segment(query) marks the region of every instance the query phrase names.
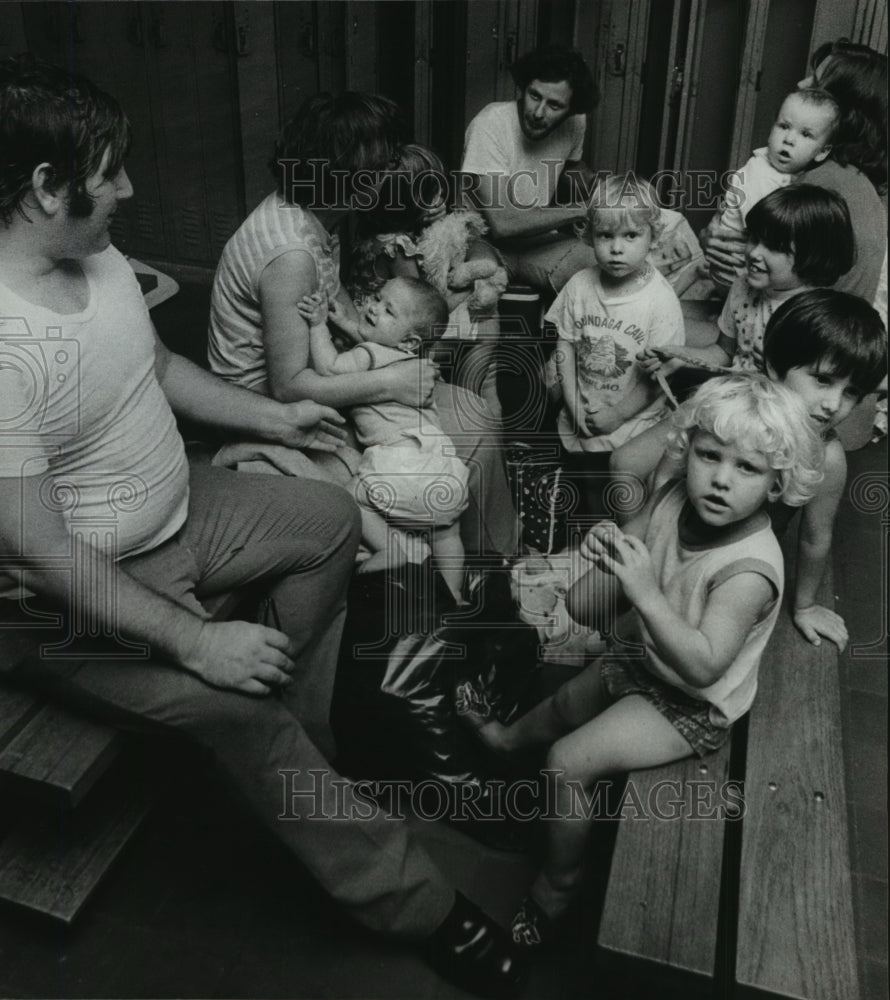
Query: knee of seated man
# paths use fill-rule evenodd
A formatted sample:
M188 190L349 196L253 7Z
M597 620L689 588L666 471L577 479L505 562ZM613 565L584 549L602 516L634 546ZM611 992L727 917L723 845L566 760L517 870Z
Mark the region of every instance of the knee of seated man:
M351 544L354 539L356 544L361 530L359 509L352 495L340 486L320 480L311 480L292 477L266 477L275 482L279 490L278 506L286 518L290 515L293 521L292 530L293 535L309 533L326 544L336 545L342 543Z
M200 691L190 704L179 706L177 717L180 723L177 727L183 729L199 742L216 750L220 747L239 747L244 754L248 745L255 743L257 747L270 746L285 738L297 721L281 700L268 696L260 696L203 685Z

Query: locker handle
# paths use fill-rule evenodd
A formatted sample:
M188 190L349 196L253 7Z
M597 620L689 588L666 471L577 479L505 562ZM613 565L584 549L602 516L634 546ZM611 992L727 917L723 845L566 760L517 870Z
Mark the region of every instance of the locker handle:
M626 71L626 63L627 49L625 43L617 43L613 48L607 61L607 70L610 75L615 76L624 76Z
M212 30L211 43L214 50L227 55L229 49L225 22L222 14L215 14L212 21Z
M237 57L244 57L250 54L251 50L250 39L250 17L248 9L245 5L236 15L235 22L235 31L236 51Z
M151 26L151 37L155 48L163 48L167 47L168 43L165 26L162 15L158 13L153 16Z
M74 7L71 25L71 38L75 44L80 44L84 42L85 38L82 28L82 11L76 7Z
M82 28L82 11L75 6L63 8L61 16L49 11L43 20L43 33L45 38L53 44L58 44L62 39L64 35L75 44L82 44L85 38ZM60 18L69 18L67 26L60 24Z
M517 34L514 30L507 34L505 55L507 67L512 66L516 58Z

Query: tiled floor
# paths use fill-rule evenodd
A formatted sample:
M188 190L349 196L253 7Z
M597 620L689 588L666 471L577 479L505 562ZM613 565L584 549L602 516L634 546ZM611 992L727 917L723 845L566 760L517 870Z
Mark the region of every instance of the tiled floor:
M443 983L408 949L364 933L344 918L277 845L236 807L196 759L188 761L166 788L164 798L72 930L68 931L8 909L0 910L0 996L12 998L51 997L168 997L365 998L454 1000L465 995ZM885 623L880 616L882 579L886 581L887 493L880 503L845 500L835 544L835 577L840 609L850 625L854 648L842 658L845 752L862 1000L882 1000L887 994L887 843L886 770L887 674ZM579 917L555 952L535 968L527 1000L572 1000L596 996L602 1000L686 1000L689 994L659 983L640 990L594 966L593 946L614 829L607 822L597 827L591 847L591 876ZM498 920L508 921L534 870L532 856L493 851L440 824L423 824L419 832L444 870ZM887 476L884 449L871 447L850 455L850 483L863 475Z

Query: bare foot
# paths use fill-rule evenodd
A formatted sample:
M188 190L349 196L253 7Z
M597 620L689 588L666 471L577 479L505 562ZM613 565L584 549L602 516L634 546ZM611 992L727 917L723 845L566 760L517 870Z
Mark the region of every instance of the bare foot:
M404 558L399 558L399 554L396 555L394 562L391 554L384 551L379 551L372 554L367 558L356 565L356 573L361 574L383 571L388 569L392 570L408 561Z

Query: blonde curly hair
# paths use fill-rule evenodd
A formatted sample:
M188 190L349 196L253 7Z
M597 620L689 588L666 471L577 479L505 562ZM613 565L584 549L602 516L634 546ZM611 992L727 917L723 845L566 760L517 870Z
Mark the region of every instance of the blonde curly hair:
M802 506L810 500L823 477L824 445L800 397L782 385L758 374L740 374L713 378L703 384L673 415L673 426L668 439L667 452L674 459L685 459L695 431L700 429L726 443L735 442L764 454L770 467L778 472L776 481L781 491L773 498L782 500L790 506Z
M636 225L647 225L651 232L653 245L657 244L665 228L665 224L655 190L650 183L631 172L624 174L612 174L597 181L589 201L586 220L575 227L576 234L589 241L596 226L598 218L604 211L621 211L621 221L629 220Z

